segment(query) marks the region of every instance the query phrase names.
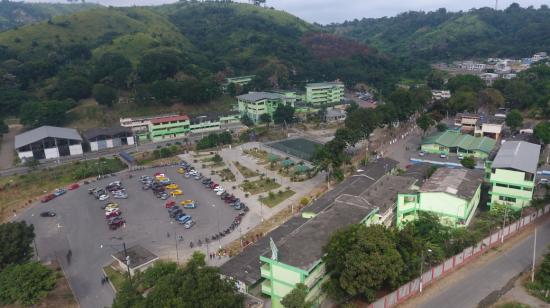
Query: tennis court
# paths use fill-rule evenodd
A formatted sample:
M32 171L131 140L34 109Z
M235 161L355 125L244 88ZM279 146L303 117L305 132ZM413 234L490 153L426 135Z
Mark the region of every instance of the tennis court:
M266 144L266 145L284 153L288 155L294 156L307 161L311 160L315 152L323 144L303 138L297 138L295 139L288 139Z

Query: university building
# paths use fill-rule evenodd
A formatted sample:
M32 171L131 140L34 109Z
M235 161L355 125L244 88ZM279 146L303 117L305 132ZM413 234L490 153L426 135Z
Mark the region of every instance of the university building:
M331 104L340 103L344 98L344 90L345 88L343 83L338 81L333 82L313 83L306 84L306 102L317 106Z

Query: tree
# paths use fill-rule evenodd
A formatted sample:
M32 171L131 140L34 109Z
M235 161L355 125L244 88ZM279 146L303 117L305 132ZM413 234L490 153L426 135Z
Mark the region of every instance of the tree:
M20 122L25 125L32 127L36 127L44 125L61 126L66 122L66 113L73 105L67 101L53 101L30 101L25 103L21 106L20 117Z
M16 88L8 87L0 87L0 115L6 116L7 115L16 115L19 111L21 104L27 101L28 97L26 93Z
M37 262L31 262L23 264L12 264L0 272L0 303L19 303L25 305L32 305L37 303L40 299L45 297L55 287L56 281L56 275L52 270Z
M461 161L461 164L466 168L470 169L474 169L476 165L476 164L475 160L473 156L466 156L468 157L464 157Z
M492 88L488 88L483 90L479 92L480 105L484 107L491 113L492 113L498 108L503 106L505 102L505 98L499 90Z
M273 119L276 124L284 124L282 123L290 124L294 122L294 116L295 108L290 105L282 104L278 104L277 108L276 109L273 114Z
M349 296L359 296L369 301L374 300L377 292L382 289L395 287L404 264L397 248L391 231L382 225L374 225L367 227L363 224L348 227L333 234L324 250L326 254L324 258L327 268L327 272L332 272L331 279L337 282L339 287Z
M550 122L546 121L538 123L535 127L533 133L536 138L540 140L541 143L545 144L549 144L550 142Z
M11 222L0 225L0 272L7 266L11 264L18 264L26 262L33 256L33 250L31 244L33 242L35 235L33 225L29 225L25 221L21 222Z
M0 118L0 137L2 137L2 135L7 133L9 132L9 128L7 124L6 125L5 120Z
M181 90L181 86L177 82L170 80L157 80L152 83L150 87L150 91L153 97L157 100L166 105L170 105L173 99L179 95Z
M453 77L448 80L447 87L453 94L459 91L467 91L476 93L480 91L485 88L485 84L482 79L478 76L474 75L458 75Z
M243 114L241 118L241 123L246 126L249 127L250 127L254 126L254 122L252 120L247 114Z
M124 80L125 81L127 77L132 71L132 65L130 61L123 55L118 53L112 53L108 52L108 53L103 54L95 64L95 68L93 74L96 81L103 81L103 79L108 79L115 83L115 86L121 86L121 81ZM115 82L115 74L118 80Z
M141 80L148 82L165 79L169 77L173 77L179 69L181 65L180 55L177 51L170 49L160 49L147 52L140 60L137 70Z
M432 126L433 126L435 122L434 121L431 117L426 114L422 114L416 121L417 125L422 129L424 134L425 134L428 129Z
M314 305L310 302L306 301L306 297L308 293L308 290L306 285L302 283L298 283L292 291L282 298L281 303L285 308L309 308Z
M549 290L550 290L550 253L548 253L544 255L544 257L542 263L539 268L535 276L536 281L541 284L544 289Z
M448 129L448 125L445 123L441 122L437 124L436 127L439 132L443 132L447 130Z
M114 88L107 86L103 84L98 84L94 85L92 93L94 98L99 104L109 106L109 107L113 105L116 101L118 97L117 92Z
M260 115L259 120L262 124L263 123L267 124L268 127L270 122L271 124L272 119L270 115L267 113L265 113Z
M478 96L476 92L468 91L462 91L462 90L455 93L449 100L449 109L453 112L460 112L468 110L470 111L474 111L479 100Z
M517 129L523 125L523 118L519 110L515 109L514 109L507 114L505 122L510 128L513 132L517 131Z
M437 90L443 89L444 83L444 76L442 71L438 70L432 70L428 76L427 78L427 82L428 86L432 89Z
M77 100L90 97L91 93L92 85L85 77L75 76L64 79L61 79L58 83L56 97L60 99L64 99L69 98Z
M141 305L143 305L144 299L138 291L135 285L136 281L132 281L125 279L122 284L119 290L117 290L116 295L113 301L112 308L123 308L138 307Z

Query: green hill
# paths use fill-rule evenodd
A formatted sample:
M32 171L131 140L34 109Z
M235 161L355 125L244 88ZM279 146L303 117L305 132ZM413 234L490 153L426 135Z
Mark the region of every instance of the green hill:
M547 5L537 9L531 8L522 8L515 3L506 9L497 11L489 8L474 9L467 12L452 13L443 9L433 12L408 12L389 18L365 19L326 26L329 30L366 43L383 51L397 56L430 60L446 60L468 58L472 57L505 56L525 57L537 52L547 50L550 45L550 37L547 32L550 27L550 10Z
M0 31L4 31L13 28L28 24L46 20L54 16L69 14L97 7L97 4L79 3L68 4L54 3L37 3L15 2L4 0L0 1Z

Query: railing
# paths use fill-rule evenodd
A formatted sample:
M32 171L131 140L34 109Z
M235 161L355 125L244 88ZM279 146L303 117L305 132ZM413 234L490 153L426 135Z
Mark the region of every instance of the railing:
M476 245L465 249L460 253L446 260L442 263L433 267L422 274L422 280L423 288L427 286L451 272L482 255L482 253L491 248L500 244L514 234L533 222L538 218L550 211L550 205L546 205L544 209L541 209L536 212L526 216L485 238ZM393 307L405 301L410 297L419 293L420 289L420 278L417 278L403 285L393 292L379 299L368 307L371 308L386 308Z

